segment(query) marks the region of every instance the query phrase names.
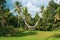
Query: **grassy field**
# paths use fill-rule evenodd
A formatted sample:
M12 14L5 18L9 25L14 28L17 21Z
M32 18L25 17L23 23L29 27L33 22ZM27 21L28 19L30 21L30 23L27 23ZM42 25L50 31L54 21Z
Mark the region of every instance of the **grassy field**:
M24 31L26 32L22 32L18 34L15 35L18 37L0 37L0 40L60 40L60 31Z

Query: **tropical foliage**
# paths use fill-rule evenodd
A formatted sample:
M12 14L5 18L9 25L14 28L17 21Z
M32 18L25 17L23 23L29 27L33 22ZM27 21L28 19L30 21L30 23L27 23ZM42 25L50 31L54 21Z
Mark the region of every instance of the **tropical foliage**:
M14 16L12 12L9 11L11 10L7 7L6 2L7 4L6 0L0 0L0 36L11 36L16 34L17 33L22 32L26 30L28 30L30 29L26 26L29 25L31 27L29 28L34 28L34 30L45 31L52 31L56 29L57 27L59 30L60 26L60 5L56 3L52 0L50 1L48 6L47 6L45 10L44 8L46 7L42 6L40 7L41 9L40 13L36 12L36 14L34 18L32 18L30 13L28 12L28 8L27 7L23 7L20 2L16 1L15 4L15 11L13 11L18 13L19 14L15 16L15 14ZM41 13L43 13L42 16L42 18L38 15ZM33 27L36 23L37 26L35 28ZM25 24L26 22L27 24L27 25ZM39 19L40 19L40 20L39 21ZM25 20L25 21L24 22L24 20ZM38 21L38 22L37 23L37 21Z

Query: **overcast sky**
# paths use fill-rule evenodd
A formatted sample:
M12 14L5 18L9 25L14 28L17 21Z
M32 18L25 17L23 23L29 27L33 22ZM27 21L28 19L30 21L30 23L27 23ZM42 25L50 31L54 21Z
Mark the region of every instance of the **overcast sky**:
M41 5L44 5L46 8L47 4L48 6L49 0L7 0L7 6L10 8L11 12L14 12L14 3L17 1L21 2L21 4L25 7L26 6L27 7L29 12L32 16L33 18L35 16L36 12L39 12ZM59 3L60 0L56 1L55 2ZM16 15L16 14L15 13L15 15Z

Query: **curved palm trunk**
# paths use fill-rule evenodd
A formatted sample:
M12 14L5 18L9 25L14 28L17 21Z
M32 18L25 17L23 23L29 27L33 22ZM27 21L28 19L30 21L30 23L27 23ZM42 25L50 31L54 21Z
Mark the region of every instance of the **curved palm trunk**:
M39 19L34 26L32 26L28 25L28 24L24 18L22 17L24 21L26 26L30 29L34 30L38 24L40 20L40 17Z
M19 26L19 17L21 16L22 17L24 21L26 26L30 29L35 29L38 24L40 20L40 17L39 19L34 26L29 26L25 19L24 20L23 16L20 15L20 11L21 11L19 6L17 6L18 16L18 28Z

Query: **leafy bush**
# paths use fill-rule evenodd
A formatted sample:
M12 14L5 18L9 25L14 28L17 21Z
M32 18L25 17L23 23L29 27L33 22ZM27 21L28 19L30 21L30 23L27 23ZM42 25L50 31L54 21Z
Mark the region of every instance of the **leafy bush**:
M8 26L4 27L1 27L0 30L0 36L10 36L15 34L16 32L15 33L16 29L12 26Z
M45 31L52 31L57 25L56 24L48 23L42 23L44 24L39 24L37 27L38 30Z
M15 34L23 31L23 29L21 28L15 28L12 26L7 26L5 27L1 27L0 30L0 36L15 36Z

